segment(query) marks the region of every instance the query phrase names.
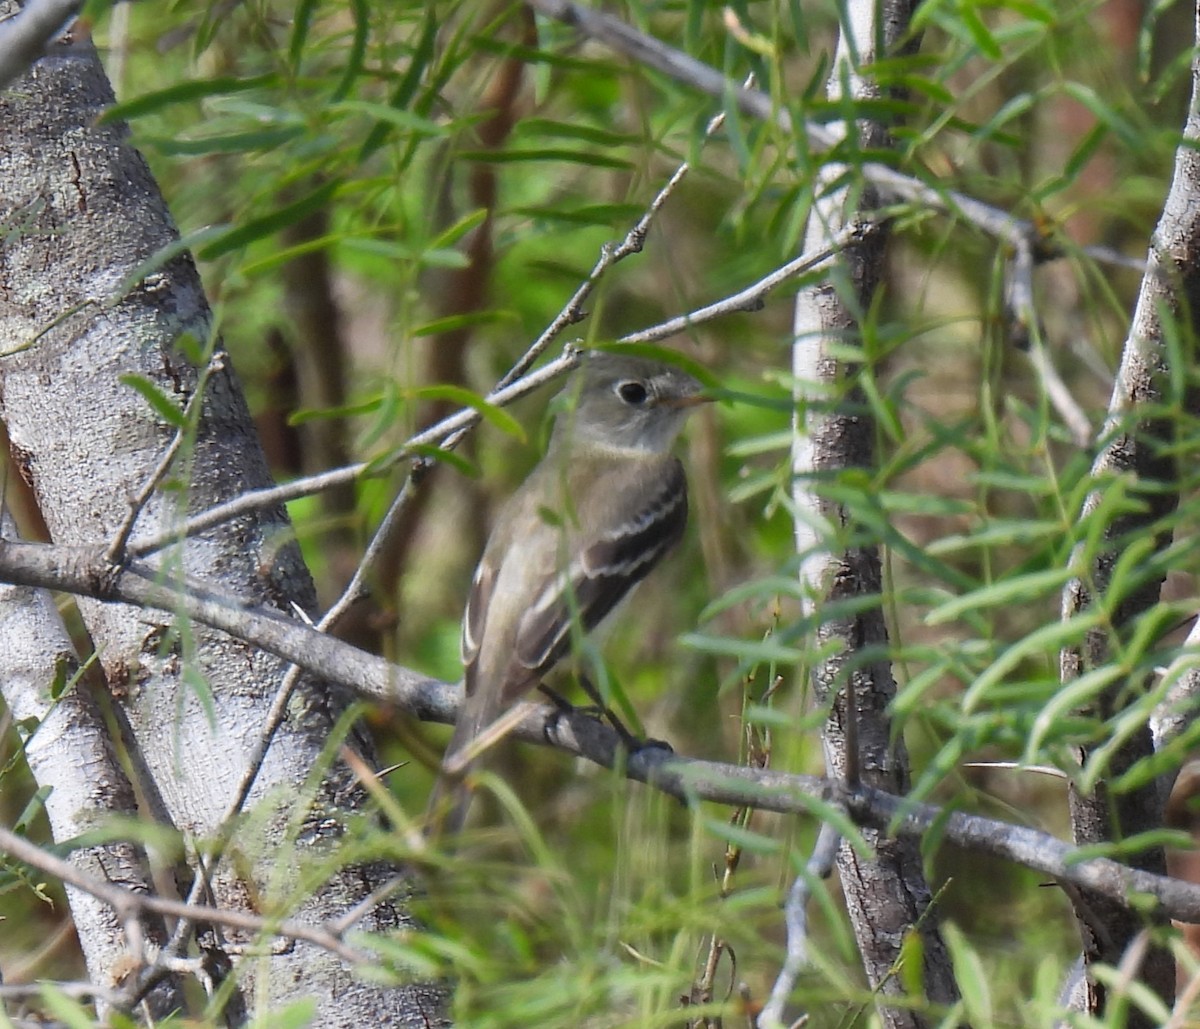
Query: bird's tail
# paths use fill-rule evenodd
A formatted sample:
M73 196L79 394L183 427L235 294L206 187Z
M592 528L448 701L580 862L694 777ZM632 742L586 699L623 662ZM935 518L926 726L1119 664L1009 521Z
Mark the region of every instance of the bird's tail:
M441 770L431 792L427 808L426 837L432 839L455 835L460 832L466 821L471 801L470 772L478 765L478 758L472 754L481 735L494 723L499 712L499 706L488 694L488 690L474 690L467 696L459 713L452 736L443 755Z

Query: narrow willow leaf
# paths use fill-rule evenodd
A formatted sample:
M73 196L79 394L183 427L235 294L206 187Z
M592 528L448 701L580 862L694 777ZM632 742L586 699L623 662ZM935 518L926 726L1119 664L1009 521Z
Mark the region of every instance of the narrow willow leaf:
M119 381L137 391L168 424L179 430L187 425L183 411L177 402L165 394L150 380L140 375L131 373L119 375Z
M131 120L175 104L192 101L216 95L223 95L262 88L270 88L279 85L279 77L274 72L246 78L220 77L188 81L118 103L106 109L99 119L100 123Z
M466 477L475 479L480 477L480 472L478 467L466 458L456 452L428 444L415 444L406 448L407 452L414 456L423 457L451 466Z
M367 0L350 0L349 5L353 14L354 28L350 48L344 59L344 71L331 96L332 101L340 101L345 98L362 70L370 26L369 19L369 8Z
M380 410L384 403L383 397L378 394L360 402L332 407L317 409L299 409L289 415L286 422L290 426L298 426L309 422L339 419L364 415Z
M449 134L451 127L407 110L386 104L361 100L350 99L332 102L326 108L331 114L348 113L364 114L418 138L440 138Z
M40 994L48 1012L59 1024L69 1029L94 1029L96 1022L83 1003L67 996L51 982L40 983Z
M1038 715L1033 726L1022 759L1024 763L1035 764L1047 738L1051 736L1058 723L1075 711L1086 707L1099 693L1126 674L1124 670L1114 665L1106 665L1088 672L1071 682L1064 685Z
M470 212L441 232L430 241L429 249L433 250L451 247L469 232L485 221L488 215L487 208L479 208Z
M962 694L962 711L968 715L974 714L985 702L991 689L1021 663L1039 655L1052 654L1066 646L1080 641L1088 631L1105 624L1104 614L1089 608L1083 612L1064 621L1053 621L1039 628L1006 648Z
M210 260L273 234L301 220L310 214L325 207L332 199L341 184L337 179L322 185L304 197L271 213L230 229L213 242L200 249L197 255L206 260Z
M517 133L521 136L545 136L559 138L576 139L609 147L637 144L643 141L640 136L614 132L597 127L578 123L565 122L542 118L529 118L518 122Z
M703 822L708 831L719 839L760 856L774 856L782 850L782 842L778 839L760 834L717 818L705 817Z
M584 151L554 148L530 148L526 149L490 150L459 150L456 156L463 160L494 164L558 162L619 170L633 170L634 166L630 161L610 155Z
M293 27L288 49L288 57L293 76L299 74L301 59L313 16L320 0L298 0L293 15Z
M967 534L956 534L932 541L928 546L929 552L939 556L969 550L1006 546L1017 544L1035 544L1045 540L1059 540L1065 535L1062 521L1055 519L990 519L987 523Z
M700 652L721 655L752 663L774 663L786 665L796 664L805 658L804 651L783 645L773 639L763 640L747 640L696 633L684 634L680 641L681 645Z
M641 205L613 203L615 204L587 204L571 206L550 204L538 207L515 207L507 209L508 214L534 219L540 222L560 222L577 225L613 227L626 225L641 216L645 208Z
M951 922L942 924L942 930L955 974L955 980L959 986L968 1016L966 1022L971 1025L984 1026L993 1024L993 1005L989 987L989 974L979 955L958 927Z
M476 311L442 318L414 327L409 334L410 338L426 336L433 336L481 325L514 324L520 320L515 312L503 310L487 310L485 311Z
M469 263L466 255L456 250L450 249L429 250L396 241L363 237L349 237L341 245L347 250L360 252L394 261L410 261L424 267L435 267L456 269L465 268Z
M14 831L24 834L44 810L46 799L52 791L52 787L47 785L39 788L27 802L18 816L13 826Z
M473 409L485 420L504 433L522 442L526 441L526 434L520 423L504 410L490 403L476 393L463 387L446 384L439 384L406 391L405 395L414 400L438 400Z
M1072 576L1071 570L1062 568L1053 568L1039 572L1034 572L999 581L948 601L928 613L924 620L927 625L937 625L958 619L967 612L1004 605L1019 601L1028 602L1061 588Z
M388 100L388 107L397 111L407 110L411 105L425 70L433 59L437 28L441 20L432 5L427 5L420 35L405 74ZM383 144L391 127L390 123L381 120L371 130L359 151L358 157L360 165Z
M147 137L141 140L143 145L167 156L201 156L211 154L231 153L236 154L270 151L305 134L307 130L301 125L288 125L251 131L191 138L173 137Z

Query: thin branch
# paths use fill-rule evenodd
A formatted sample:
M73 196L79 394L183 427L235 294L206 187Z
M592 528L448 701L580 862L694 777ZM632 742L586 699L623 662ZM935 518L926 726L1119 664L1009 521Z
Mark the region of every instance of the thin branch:
M178 529L142 539L127 549L133 557L146 557L183 538L188 538L247 514L321 492L355 480L370 472L377 474L412 456L415 448L433 445L451 451L465 431L481 421L476 410L464 408L410 438L386 462L374 464L362 462L295 480L275 487L250 491L189 519ZM825 247L789 261L751 285L719 301L651 327L619 338L618 343L646 343L662 340L690 328L733 313L758 310L767 294L788 280L823 267L843 248L878 230L878 222L850 224ZM578 361L577 351L571 350L536 372L510 382L507 375L484 400L495 407L507 406L572 368ZM514 368L524 365L526 357L538 347L541 337Z
M177 528L139 541L129 547L127 552L134 557L145 557L181 540L201 533L239 517L328 489L357 479L368 472L378 474L404 460L419 456L415 451L432 446L440 446L454 434L479 422L483 416L474 408L464 408L413 436L384 461L374 463L362 462L295 480L282 485L248 492L193 517ZM580 362L580 350L569 346L559 357L509 385L494 390L484 398L485 403L498 407L506 406L564 374Z
M590 273L564 307L498 385L502 387L522 375L564 330L586 318L584 304L603 275L612 267L625 258L642 251L653 220L690 171L690 163L684 160L655 196L646 210L618 245L608 244L602 247L600 256ZM724 113L719 113L710 120L706 128L703 141L708 141L724 123Z
M789 112L778 107L777 101L766 93L741 86L715 69L605 13L568 0L526 0L540 14L568 24L640 64L653 69L682 84L707 95L735 105L742 113L776 126L787 138L804 138L811 150L818 152L830 151L842 141L838 131L810 120L795 126ZM1044 238L1038 227L1003 210L956 191L936 188L879 162L867 162L856 168L863 179L877 187L883 204L904 201L963 218L979 230L1012 246L1027 245L1042 259L1058 255L1059 251ZM1106 247L1087 247L1082 251L1094 260L1142 270L1145 264Z
M239 787L220 822L221 829L216 840L207 850L211 860L218 861L233 830L234 820L245 805L276 732L286 716L290 700L304 670L300 664L292 662L285 673L248 758ZM327 633L365 593L366 570L372 566L385 544L402 511L420 482L421 474L414 468L377 530L354 575L340 597L315 627L318 632ZM184 945L191 932L190 922L182 921L176 926L169 950L175 952ZM196 903L206 884L206 876L197 875L189 895L189 902Z
M1132 868L1106 858L1079 859L1078 850L1050 835L1025 827L916 802L865 785L852 792L842 782L688 758L651 746L627 755L621 738L610 728L583 713L531 706L529 715L511 733L523 742L547 744L607 768L623 767L627 776L689 803L701 800L791 814L813 814L814 802L843 810L858 824L876 827L901 837L918 839L935 826L952 845L1012 861L1049 877L1099 893L1129 907L1155 897L1162 914L1184 921L1200 922L1200 886ZM254 608L195 584L175 589L159 581L155 570L137 566L115 571L104 561L103 549L0 542L0 580L170 611L223 631L356 692L364 700L398 707L420 719L453 723L461 698L461 687L441 682L375 657L270 610ZM180 904L162 913L191 918L197 912ZM263 920L262 928L288 935L290 930Z
M226 354L218 349L212 356L198 376L195 388L182 413L182 423L178 428L172 441L157 465L136 495L130 499L130 509L114 536L107 553L108 560L115 565L122 564L129 538L143 509L168 472L186 441L194 436L194 416L203 402L204 393L210 378L216 372L224 369Z
M5 89L28 70L31 65L41 57L52 40L63 33L82 7L80 0L29 0L15 16L0 22L0 90Z
M842 249L861 241L882 228L878 221L849 223L841 232L834 235L826 245L791 260L749 286L717 302L643 330L620 337L617 342L622 344L649 343L670 337L697 325L734 313L758 310L762 307L764 299L771 291L788 280L808 272L820 270L827 266Z
M222 925L233 928L307 942L326 949L352 964L366 964L375 960L372 956L348 946L324 929L293 920L268 918L246 912L190 904L127 890L82 872L70 863L51 854L5 827L0 826L0 851L90 895L111 906L118 917L127 922L136 922L136 916L145 911L166 916Z
M814 884L830 877L842 836L828 823L823 823L811 855L804 869L795 879L785 905L785 919L787 930L786 960L773 987L769 998L758 1019L758 1029L780 1029L784 1026L783 1015L785 1006L794 988L796 980L807 964L807 906Z

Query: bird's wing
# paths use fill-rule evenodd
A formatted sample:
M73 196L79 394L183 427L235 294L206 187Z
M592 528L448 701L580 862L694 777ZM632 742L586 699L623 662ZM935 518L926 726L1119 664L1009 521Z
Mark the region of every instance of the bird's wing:
M518 622L514 651L515 660L538 675L543 674L569 651L571 623L576 615L582 632L592 630L682 537L687 517L686 482L682 464L672 457L663 463L662 474L648 480L611 484L620 495L620 502L611 506L625 515L610 524L593 526L567 570L551 580ZM630 495L630 488L638 490L637 495Z
M479 563L475 571L464 612L460 642L460 651L463 664L468 668L473 667L480 651L486 619L486 615L495 583L497 570L489 555L485 554ZM467 681L470 686L472 677L468 676Z

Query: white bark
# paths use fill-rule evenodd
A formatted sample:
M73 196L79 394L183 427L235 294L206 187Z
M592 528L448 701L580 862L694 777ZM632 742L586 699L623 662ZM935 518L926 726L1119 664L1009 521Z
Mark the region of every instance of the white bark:
M119 375L142 375L183 407L196 387L197 373L178 347L181 336L207 342L212 320L191 258L175 258L114 304L114 292L129 273L175 237L174 227L143 159L125 143L122 127L95 124L112 95L93 50L79 47L43 58L0 99L0 223L18 226L0 249L0 390L0 405L17 463L28 477L55 542L93 545L110 540L127 512L127 499L143 485L173 434ZM110 687L122 700L141 759L177 828L200 839L215 834L242 775L285 666L281 661L200 625L130 607L81 600L80 606ZM335 847L341 832L340 810L362 806L364 795L342 763L335 763L303 818L294 808L350 694L321 682L302 683L263 764L250 800L261 811L255 838L236 841L243 863L222 862L214 881L219 904L244 907L255 896L314 920L335 916L361 899L391 873L384 868L350 868L336 873L316 897L295 895L296 868ZM302 996L317 1002L317 1026L438 1024L442 991L418 987L389 991L363 985L334 957L305 943L242 968L246 993L262 1011ZM138 520L133 541L169 528L186 514L271 482L238 383L228 367L211 375L196 441L176 471L188 484L179 502L159 491ZM162 555L163 575L180 571L286 613L293 601L312 611L314 591L290 537L286 514L278 509L238 519ZM363 921L362 928L384 930L405 924L403 913L387 902ZM371 760L370 740L354 732L346 742Z
M22 735L27 765L39 786L50 790L44 805L55 841L65 841L102 826L109 815L136 816L137 808L133 787L122 770L103 717L86 681L69 684L80 663L51 595L44 590L0 584L0 678L5 702ZM92 983L114 989L132 968L141 947L160 949L167 941L163 920L147 915L139 920L140 940L129 940L124 926L110 908L83 891L66 888L74 922ZM73 850L71 860L81 870L131 890L153 892L154 886L144 852L132 842L119 842ZM151 1015L160 1019L180 1005L179 984L171 978L153 991L148 1000ZM3 536L13 538L16 528L6 514L3 518ZM51 692L65 690L56 701Z
M837 539L850 522L848 511L821 496L821 478L852 468L873 468L875 427L864 396L853 381L859 366L838 356L837 349L858 342L861 316L869 307L883 271L887 233L882 230L844 249L829 279L798 294L794 319L793 370L798 392L793 448L795 537L809 609L863 595L882 598L882 569L877 546L843 546ZM949 959L936 925L918 851L911 841L891 839L883 832L867 831L866 838L876 849L872 859L864 860L845 842L838 851L838 869L868 981L884 1000L877 1008L885 1026L913 1028L927 1024L921 1012L886 1005L886 997L904 992L895 974L907 933L918 927L923 941L923 979L929 999L948 1004L957 996ZM894 741L887 707L896 692L889 662L851 663L856 650L886 646L887 632L881 605L852 616L822 619L816 637L830 655L813 669L814 695L832 709L822 736L828 775L903 794L908 788L908 761L902 738ZM858 69L875 58L879 46L894 47L907 25L912 5L901 0L880 5L874 0L851 0L842 7L844 20L827 92L831 99L840 99L847 88L857 100L878 96L878 87ZM868 219L875 202L873 186L855 195L848 186L826 193L826 187L847 173L844 165L826 164L818 174L817 196L806 232L804 251L819 249L844 232L849 222ZM838 125L840 135L855 130L864 146L880 146L887 136L880 124Z

